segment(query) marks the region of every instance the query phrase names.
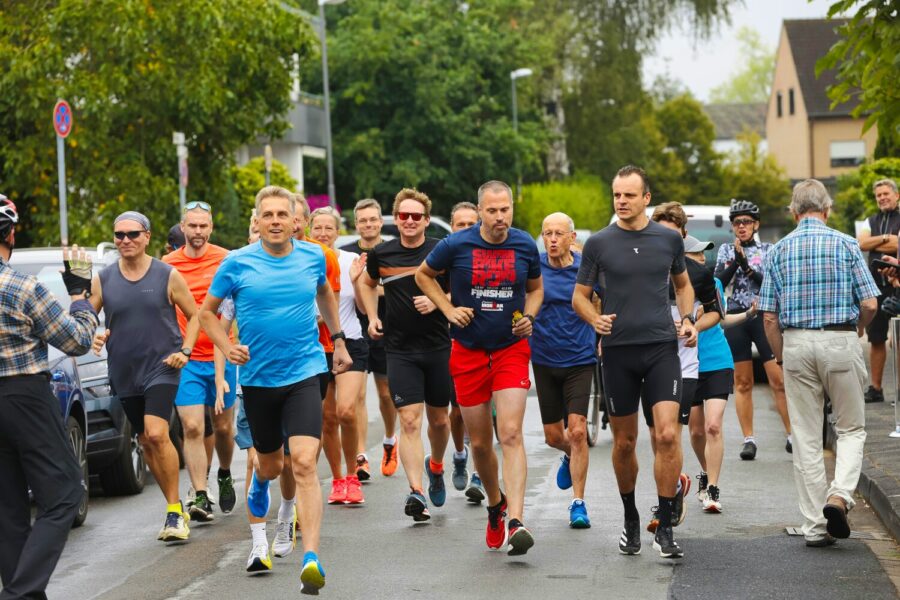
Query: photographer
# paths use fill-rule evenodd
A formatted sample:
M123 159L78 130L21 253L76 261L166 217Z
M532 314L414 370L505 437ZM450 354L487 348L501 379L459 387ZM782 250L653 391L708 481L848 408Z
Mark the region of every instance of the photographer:
M70 355L82 355L89 350L98 322L96 313L85 297L90 288L91 261L82 249L64 249L63 279L72 301L69 313L65 312L46 287L32 277L19 274L7 264L14 246L14 230L18 217L15 204L0 194L0 361L0 471L0 571L3 587L0 599L45 597L44 591L63 549L86 485L65 432L59 405L49 386L48 343ZM37 505L37 516L32 526L30 518L29 487Z

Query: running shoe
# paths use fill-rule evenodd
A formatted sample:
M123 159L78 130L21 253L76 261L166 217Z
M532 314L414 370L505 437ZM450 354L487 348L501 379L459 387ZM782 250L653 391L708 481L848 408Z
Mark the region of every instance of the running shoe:
M683 556L683 552L681 548L674 539L673 532L671 527L658 527L654 538L653 547L659 552L661 557L666 558L679 558Z
M571 528L580 529L584 529L592 527L589 519L584 501L580 499L576 499L569 505L570 521L569 523Z
M328 498L328 503L333 505L338 504L345 504L347 497L347 481L345 477L340 479L333 479L331 493Z
M488 515L488 522L486 530L486 542L488 547L492 549L499 549L507 542L507 530L505 521L507 506L506 498L501 492L501 501L496 507L487 507Z
M383 475L387 477L391 476L396 472L398 464L397 461L397 444L389 445L391 444L383 444L384 453L381 465L381 471Z
M247 563L246 571L252 573L268 572L272 570L272 561L269 552L269 547L265 544L259 544L252 547Z
M371 477L369 463L365 455L363 454L358 454L356 460L357 466L356 471L356 475L359 481L368 481Z
M524 555L534 544L534 538L530 531L526 528L522 522L517 519L511 519L509 523L508 548L508 555L513 556Z
M453 462L452 482L456 490L461 491L466 489L469 476L467 468L468 452L468 448L465 448L465 456L462 458L456 458L454 455Z
M790 435L786 436L785 451L788 453L792 454L792 437L793 436Z
M486 493L478 473L473 471L469 483L464 492L468 502L478 504L482 502L486 497Z
M273 542L273 553L275 557L285 557L292 553L296 544L296 538L297 510L295 504L293 508L292 517L290 520L286 521L279 519L276 528L276 533Z
M345 496L344 503L356 505L365 503L361 484L359 478L355 475L348 475L345 479Z
M249 511L254 517L263 518L267 516L270 504L271 495L270 492L270 483L268 480L260 482L257 478L256 473L254 469L252 476L250 485L248 490L247 503Z
M427 502L421 490L413 490L407 497L405 501L405 514L412 517L415 522L422 522L430 519L430 514L427 506Z
M708 488L708 492L707 497L703 504L703 508L704 512L715 514L721 513L722 509L722 506L719 500L720 491L718 487L719 486L711 485Z
M318 595L319 591L325 584L325 569L320 565L316 552L308 551L304 556L300 579L301 579L301 593L308 595Z
M638 555L641 551L640 525L638 520L631 521L625 520L618 547L621 554L628 555Z
M884 397L883 390L877 389L870 385L867 390L864 394L864 403L875 403L884 402Z
M207 496L206 492L201 491L196 493L194 500L188 503L188 511L191 518L198 522L210 522L214 520L213 506Z
M756 442L752 439L745 439L742 449L740 453L740 458L743 460L754 460L757 452L757 446Z
M659 515L658 517L659 507L654 505L651 509L651 517L646 528L647 531L651 533L655 533L657 528L659 524Z
M708 478L708 473L701 471L696 477L698 480L698 485L697 498L701 503L705 502L707 496Z
M685 499L691 488L691 480L689 476L682 472L679 477L680 484L680 488L676 493L672 517L672 526L678 526L683 522L686 516L687 508Z
M222 477L218 477L218 485L220 505L223 513L227 514L231 513L236 503L236 495L234 487L234 482L232 477L230 475Z
M427 474L429 481L428 491L430 500L437 507L443 506L446 500L446 490L444 480L444 473L435 473L430 469L431 454L425 456L425 473Z
M569 456L564 454L560 461L560 465L557 472L556 479L557 485L562 491L572 487L572 481L570 469L570 460Z
M188 540L190 531L188 525L189 518L182 513L174 512L168 512L166 518L164 525L158 537L160 541L169 542L182 540Z

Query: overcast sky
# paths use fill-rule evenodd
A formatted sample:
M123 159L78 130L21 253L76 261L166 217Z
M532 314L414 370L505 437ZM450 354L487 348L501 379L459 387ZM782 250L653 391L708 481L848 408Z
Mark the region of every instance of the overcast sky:
M650 85L656 76L668 72L675 79L681 82L701 101L707 101L710 90L728 79L738 68L738 43L734 36L735 32L743 26L752 28L759 32L764 42L773 50L777 47L782 21L786 19L807 18L823 18L833 0L745 0L745 5L734 12L730 26L725 26L708 40L694 45L691 34L677 29L663 37L660 41L656 55L645 60L644 67L645 84Z

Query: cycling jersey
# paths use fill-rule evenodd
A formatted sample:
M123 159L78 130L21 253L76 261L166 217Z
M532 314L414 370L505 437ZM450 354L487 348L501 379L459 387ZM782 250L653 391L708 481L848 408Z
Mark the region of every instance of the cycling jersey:
M751 304L758 298L763 278L763 268L765 256L773 244L767 243L759 243L754 240L750 240L742 244L747 263L752 273L747 275L735 259L734 244L722 244L719 249L715 269L715 277L722 281L723 286L728 287L730 283L732 290L727 302L727 313L742 312L750 308Z

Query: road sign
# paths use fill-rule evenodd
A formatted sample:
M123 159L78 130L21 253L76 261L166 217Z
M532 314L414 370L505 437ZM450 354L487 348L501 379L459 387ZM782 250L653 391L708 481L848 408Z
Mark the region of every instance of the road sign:
M69 134L74 125L74 121L70 105L64 100L58 100L53 110L53 124L56 134L65 139Z

